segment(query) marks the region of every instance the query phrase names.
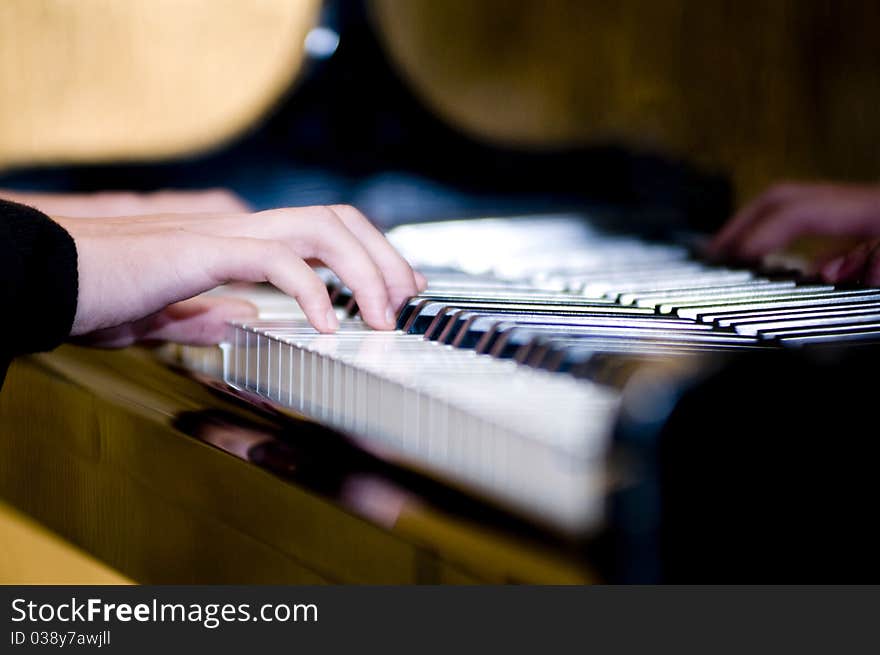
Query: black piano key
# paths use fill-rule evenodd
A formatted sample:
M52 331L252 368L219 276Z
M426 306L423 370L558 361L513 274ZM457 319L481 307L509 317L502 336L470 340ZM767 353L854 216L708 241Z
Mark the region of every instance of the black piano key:
M455 314L456 319L461 319L454 327L455 334L450 337L448 331L438 335L433 329L435 322L425 336L451 344L453 338L459 335L462 328L476 333L478 341L487 336L491 337L500 326L529 325L537 325L545 328L563 330L567 326L592 326L610 325L652 327L665 327L677 329L702 331L711 330L711 326L684 320L660 316L653 313L642 313L633 315L629 313L620 314L615 311L602 311L568 312L562 314L540 310L535 312L525 313L512 312L508 313L500 313L477 311L468 311L464 314ZM491 347L491 343L487 342L484 346ZM447 318L452 315L451 311L446 314Z
M845 304L835 304L809 307L799 307L778 309L753 310L705 317L719 328L734 328L738 325L751 322L770 320L774 317L824 315L834 315L840 313L861 313L874 310L880 310L880 302L870 301Z
M470 326L473 322L481 319L484 315L480 312L466 311L462 311L449 321L448 320L443 330L438 336L436 340L447 345L456 345L463 348L471 347L469 344L461 344L459 335L469 332Z
M343 308L346 316L350 317L354 317L358 315L359 311L355 298L353 296L344 304Z
M762 335L767 332L776 330L820 328L841 325L855 325L880 321L880 312L875 309L864 312L838 312L832 315L824 314L819 314L807 316L803 315L798 315L772 318L743 322L736 325L736 332L740 334L753 335Z
M703 331L713 329L708 325L675 319L666 319L656 314L635 319L628 317L609 317L605 315L598 315L583 317L560 317L549 320L545 317L535 316L511 318L507 317L501 320L496 316L486 316L470 325L470 329L480 334L475 349L478 353L491 353L499 339L504 340L496 356L503 357L512 357L510 350L515 346L509 346L505 343L510 337L509 333L520 327L526 330L531 326L539 326L537 330L532 330L529 334L537 334L538 330L553 329L563 332L568 325L608 324L614 322L624 322L631 325L640 325L647 327L651 325L672 327L676 329L682 329Z
M537 301L532 302L518 301L511 302L497 301L464 300L446 301L414 299L407 304L406 311L401 313L398 324L402 330L412 334L423 334L437 315L446 307L476 311L503 313L574 315L592 312L602 312L618 314L653 314L651 309L631 307L620 307L611 302L591 301L573 297L570 301L563 302Z
M448 325L467 310L453 307L446 307L439 311L424 332L424 337L428 340L437 341L445 331Z
M843 325L783 328L762 330L759 334L762 338L775 339L782 341L801 337L843 334L856 331L862 333L874 332L880 336L880 321L873 321L864 323L855 323Z
M532 348L539 344L541 337L526 328L516 327L501 333L488 353L491 356L499 358L511 358L518 363L523 364L527 361Z
M406 331L409 324L415 313L422 307L431 302L431 299L427 299L419 296L415 296L407 301L398 313L396 329Z
M683 329L679 326L660 328L653 328L642 326L568 326L554 330L551 326L534 326L529 328L533 334L553 335L557 338L564 338L572 340L594 340L608 337L613 338L624 337L647 343L665 342L670 341L677 343L710 343L717 344L734 342L743 343L753 341L731 335L701 330Z
M646 337L672 334L678 332L692 332L707 333L711 332L711 327L678 320L665 320L655 315L639 318L630 316L586 315L557 317L553 316L523 315L513 315L506 317L502 315L481 316L478 312L467 316L459 315L455 323L455 333L452 339L443 339L444 343L463 348L475 348L486 332L486 323L481 320L487 318L531 327L536 331L553 333L586 332L593 334L609 333L630 334L639 334Z
M420 334L424 332L438 314L449 307L446 303L436 301L429 299L423 299L419 298L407 303L408 315L404 321L403 316L404 312L401 312L398 323L404 322L398 328L410 334Z
M509 315L491 314L483 315L461 328L473 333L468 335L468 341L477 344L473 347L479 354L491 351L500 331L510 329L515 326L535 326L540 330L551 330L563 331L569 326L614 326L651 327L698 331L710 331L711 326L678 319L664 317L654 314L633 317L628 315L620 316L598 313L574 316L530 315Z
M681 294L697 294L701 292L716 291L720 292L725 291L731 292L739 290L757 289L766 288L772 281L762 278L727 284L703 284L684 279L679 287L659 287L655 285L645 285L645 289L635 289L620 292L616 291L608 295L615 298L620 304L627 305L636 304L638 300L645 298L671 296Z
M850 328L842 331L783 336L777 338L786 347L797 347L862 344L880 345L880 330L868 328Z
M519 363L534 361L533 351L539 344L549 345L555 348L576 348L599 352L653 355L665 353L670 355L718 350L737 350L769 347L765 343L761 343L754 339L739 340L725 343L684 343L673 340L647 340L629 337L611 337L567 338L563 335L549 337L526 327L516 327L501 333L489 354L496 357L511 357Z
M691 299L697 300L719 298L740 298L759 297L787 293L791 290L797 289L796 283L792 281L773 282L765 281L748 284L700 287L694 288L690 287L662 292L624 294L624 298L631 301L627 304L655 307L661 305L687 302ZM824 290L830 290L834 287L826 286ZM812 290L819 291L819 287Z
M353 292L348 288L338 284L331 284L328 288L329 295L331 303L335 306L344 306L353 299Z
M541 333L528 327L512 323L500 323L495 329L491 339L487 339L487 343L479 352L498 358L512 358L519 363L524 363L531 349L544 337Z
M534 363L544 357L548 347L580 346L609 351L656 351L662 349L681 351L726 350L765 348L768 344L761 343L757 338L727 333L699 332L667 332L660 334L647 334L643 331L576 331L570 328L556 331L550 329L542 331L534 326L516 326L499 333L488 354L501 358L512 357L519 363Z
M528 356L523 359L521 363L534 368L541 368L543 363L554 349L554 346L546 340L538 339L531 348Z
M435 303L463 308L468 307L476 307L481 308L498 306L500 308L520 304L543 307L580 305L608 307L614 307L615 303L606 299L588 299L569 294L549 294L542 291L531 294L481 293L470 291L461 294L438 292L433 294L426 292L410 299L398 314L398 329L408 330L415 315L430 307L430 312L438 312Z
M568 305L527 305L523 304L482 306L470 304L461 305L455 304L450 306L467 311L467 317L463 314L458 314L452 322L451 331L448 325L438 340L449 344L462 327L465 320L481 315L496 315L501 319L511 319L517 316L541 316L561 318L568 317L585 317L601 314L612 316L653 316L653 311L644 308L620 307L612 305L596 305L579 303ZM410 324L408 331L412 333L422 333L427 327L421 316L417 316Z
M755 303L765 301L783 301L794 300L800 297L812 297L835 292L834 287L829 285L810 285L808 286L794 287L787 289L773 289L765 291L708 294L704 296L684 297L674 297L652 300L650 304L660 313L664 314L675 313L680 309L704 305L721 305L729 303Z
M756 277L749 271L710 270L704 273L682 275L671 278L659 277L655 276L635 284L623 284L617 285L615 290L606 294L622 304L633 304L635 295L658 294L668 294L686 289L695 290L699 289L748 285L763 285L769 283L769 279Z
M876 290L855 290L853 291L836 291L794 298L789 297L773 298L766 298L756 301L732 301L720 303L706 303L688 304L677 306L672 313L681 318L695 319L710 322L718 315L741 311L819 306L835 304L843 304L868 300L880 301L880 293Z
M574 341L579 340L587 343L591 340L614 339L618 338L648 343L677 345L738 346L757 344L757 338L750 336L731 333L709 332L690 332L654 329L648 328L597 328L587 327L579 329L570 328L552 333L556 338Z

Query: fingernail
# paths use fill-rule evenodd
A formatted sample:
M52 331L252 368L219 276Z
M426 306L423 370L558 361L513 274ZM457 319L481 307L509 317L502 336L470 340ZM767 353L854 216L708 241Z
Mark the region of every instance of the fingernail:
M396 315L394 311L388 306L385 313L386 324L392 327L396 327Z
M326 318L326 325L329 330L334 331L339 328L339 321L337 316L335 310L332 309L327 311Z
M822 269L822 276L827 280L832 281L836 280L840 272L840 270L845 260L844 255L828 262Z

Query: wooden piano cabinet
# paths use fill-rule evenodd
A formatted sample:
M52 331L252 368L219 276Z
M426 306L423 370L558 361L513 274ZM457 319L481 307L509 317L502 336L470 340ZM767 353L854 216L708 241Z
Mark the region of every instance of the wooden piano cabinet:
M10 585L25 584L57 584L76 585L99 584L129 584L129 580L14 509L0 501L0 584Z
M455 583L502 582L583 583L596 578L577 548L553 541L495 516L496 511L462 497L451 503L422 493L414 475L397 476L316 424L270 416L167 367L147 350L98 351L65 346L52 353L21 358L11 365L0 399L0 498L128 578L141 583Z

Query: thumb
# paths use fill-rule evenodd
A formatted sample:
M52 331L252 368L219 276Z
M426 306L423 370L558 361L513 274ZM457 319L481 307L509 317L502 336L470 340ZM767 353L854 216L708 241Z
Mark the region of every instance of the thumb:
M227 321L254 318L258 315L257 309L252 303L239 298L215 296L199 296L171 305L156 313L137 321L96 331L76 339L78 343L94 346L112 348L124 347L140 341L169 341L189 345L212 345L221 342L225 338Z
M226 323L231 320L238 320L256 318L258 314L256 306L246 300L232 297L210 296L201 296L173 304L157 315L153 328L143 335L139 340L160 340L192 345L213 345L222 341L226 334Z

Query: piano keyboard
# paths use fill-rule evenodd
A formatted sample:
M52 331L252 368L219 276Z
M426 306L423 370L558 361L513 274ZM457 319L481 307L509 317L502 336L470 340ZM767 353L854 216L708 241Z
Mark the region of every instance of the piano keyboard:
M577 217L545 217L541 219L497 219L402 226L388 234L392 242L429 279L429 289L401 308L396 332L372 332L360 320L350 292L328 277L332 300L341 314L341 327L335 335L321 335L311 328L293 303L277 292L259 289L246 292L260 308L260 320L231 325L222 363L222 378L233 387L335 428L383 457L412 467L560 530L584 534L601 526L605 498L615 477L607 464L612 435L629 388L645 389L638 363L692 362L713 354L880 341L880 290L851 289L705 264L693 258L687 248L601 233ZM208 362L198 350L183 348L178 354L186 365L205 371ZM668 409L662 395L638 399L642 416ZM635 362L623 377L606 375L614 363Z

